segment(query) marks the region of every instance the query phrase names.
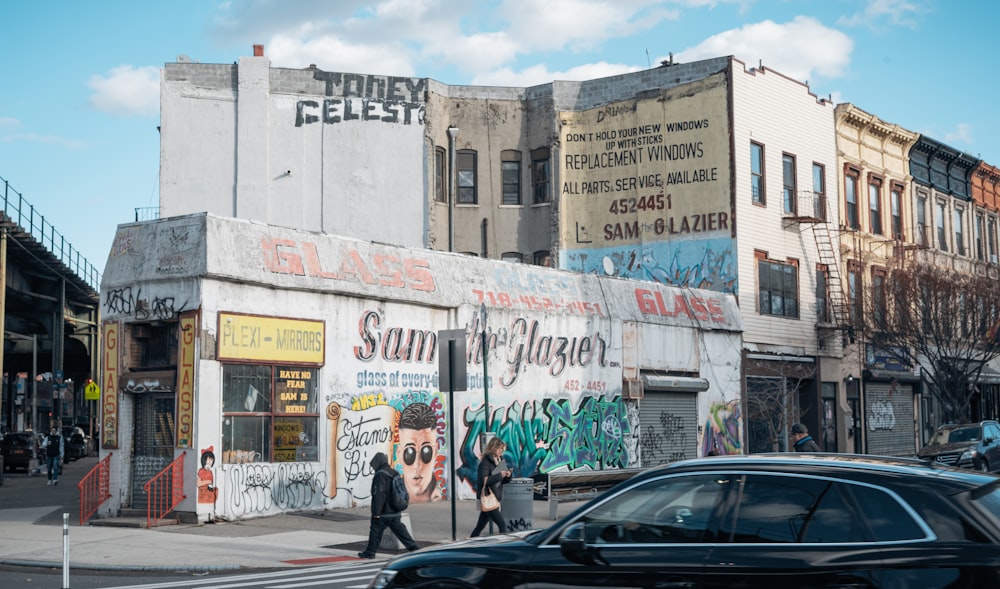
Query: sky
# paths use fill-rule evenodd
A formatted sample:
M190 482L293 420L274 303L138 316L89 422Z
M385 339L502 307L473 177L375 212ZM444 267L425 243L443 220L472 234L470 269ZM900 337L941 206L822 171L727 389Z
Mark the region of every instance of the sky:
M118 224L134 222L137 208L159 207L159 74L164 64L184 56L200 63L234 63L262 43L273 67L304 68L312 64L329 71L432 78L446 84L529 86L557 80L585 80L650 68L669 58L682 63L732 54L750 66L763 65L807 83L818 96L851 103L894 125L926 135L1000 168L1000 119L993 111L998 90L995 61L1000 43L994 24L1000 21L1000 3L993 0L530 0L391 0L363 2L352 0L53 0L0 3L0 177L8 183L7 199L18 200L15 191L99 272L103 272Z

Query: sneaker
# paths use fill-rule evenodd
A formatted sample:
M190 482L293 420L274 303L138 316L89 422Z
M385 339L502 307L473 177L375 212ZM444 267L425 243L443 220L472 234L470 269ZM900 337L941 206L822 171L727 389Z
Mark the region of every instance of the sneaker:
M374 554L369 554L365 552L359 552L357 557L364 559L374 559Z
M47 483L48 486L52 486L53 485L53 481L52 480L48 480Z
M54 480L52 484L54 485L54 486L58 484L58 481L56 480Z

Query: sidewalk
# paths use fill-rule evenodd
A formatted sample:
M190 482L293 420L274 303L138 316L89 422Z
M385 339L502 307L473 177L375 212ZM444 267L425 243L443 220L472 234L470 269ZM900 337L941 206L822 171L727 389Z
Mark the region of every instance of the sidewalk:
M71 504L0 509L0 565L63 567L63 513L69 513L68 539L70 569L202 571L235 570L249 568L280 568L315 565L355 559L367 540L369 520L367 507L362 508L301 512L223 523L163 526L150 529L79 525L78 512ZM433 503L412 505L408 510L414 537L423 546L452 542L452 505L450 501ZM478 519L477 502L457 501L455 505L455 537L461 541L468 536ZM546 501L533 501L533 528L542 528L551 525ZM568 514L576 504L560 505L560 515ZM381 550L376 558L385 559L398 552ZM0 498L4 498L9 486L0 488ZM0 506L6 507L11 505L4 499Z

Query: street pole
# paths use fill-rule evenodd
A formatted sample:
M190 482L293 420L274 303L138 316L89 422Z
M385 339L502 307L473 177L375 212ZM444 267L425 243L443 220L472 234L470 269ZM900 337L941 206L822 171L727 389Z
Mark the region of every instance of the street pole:
M456 194L455 181L456 177L456 173L454 169L456 148L456 140L458 128L454 126L448 126L447 131L449 139L448 199L448 252L454 252L454 221L453 217L454 213Z
M483 376L485 420L485 425L484 430L487 434L490 430L490 411L489 394L488 371L487 314L485 303L481 303L480 311L481 333L481 342L483 361Z
M457 515L456 504L456 473L455 464L457 460L455 451L454 432L456 426L454 416L454 384L455 380L454 365L454 340L448 340L449 364L449 398L448 402L449 420L448 431L449 429L449 452L451 468L450 469L450 481L449 485L451 501L452 541L457 541L457 534L456 519Z

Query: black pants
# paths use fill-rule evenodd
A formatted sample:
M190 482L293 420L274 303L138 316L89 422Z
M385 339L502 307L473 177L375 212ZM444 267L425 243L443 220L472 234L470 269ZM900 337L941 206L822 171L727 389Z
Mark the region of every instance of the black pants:
M368 544L366 548L363 552L368 555L374 555L381 543L384 532L387 527L389 528L408 550L413 551L419 548L401 520L401 516L398 514L384 515L377 518L373 516L371 519Z
M500 533L506 533L506 528L505 521L501 513L501 509L497 509L486 512L480 511L477 523L471 534L471 537L477 537L483 530L491 519L497 526Z

